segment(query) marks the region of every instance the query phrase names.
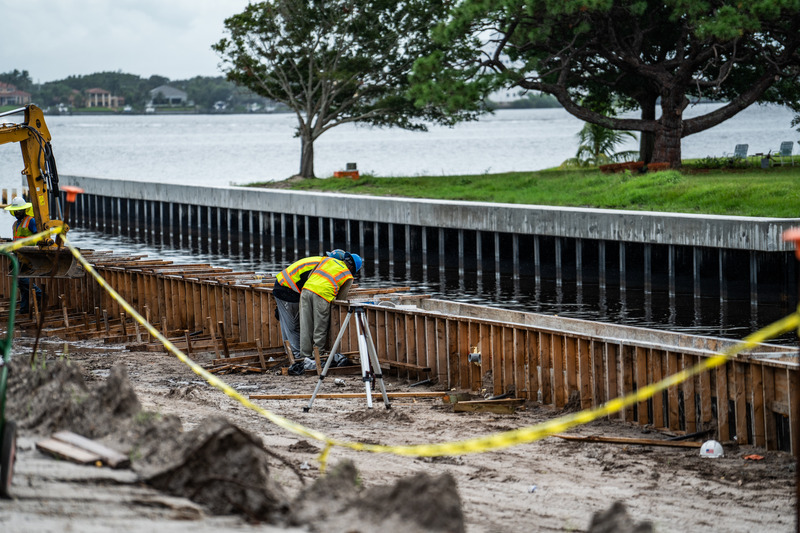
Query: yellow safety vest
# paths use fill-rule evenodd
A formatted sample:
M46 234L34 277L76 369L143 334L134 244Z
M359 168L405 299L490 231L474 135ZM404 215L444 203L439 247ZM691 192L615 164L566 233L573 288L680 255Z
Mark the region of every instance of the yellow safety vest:
M309 276L303 288L315 293L329 302L333 301L338 293L342 285L348 280L352 280L353 276L343 261L328 257L323 260Z
M27 216L21 220L16 220L13 224L13 240L21 239L35 234L29 228L30 223L35 219L31 216Z
M320 256L312 256L300 260L293 263L279 273L276 277L279 284L285 287L289 288L298 293L301 291L302 286L297 285L301 278L302 274L311 270L315 269L324 258Z

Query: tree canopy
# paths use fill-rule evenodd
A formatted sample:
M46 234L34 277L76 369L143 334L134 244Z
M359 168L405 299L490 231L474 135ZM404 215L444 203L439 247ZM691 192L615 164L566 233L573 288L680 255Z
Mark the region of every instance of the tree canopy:
M299 174L304 177L314 177L314 141L331 128L347 123L361 123L379 126L394 126L411 130L426 130L426 120L451 124L461 119L473 118L475 114L456 111L444 114L437 105L427 104L419 107L406 95L412 63L419 57L431 54L437 48L429 36L429 30L447 14L447 0L271 0L248 5L243 12L225 20L226 36L213 47L224 61L222 67L228 79L259 94L284 104L295 112L298 122L297 134L301 139L301 160Z
M800 53L800 1L794 0L573 0L462 0L454 9L451 18L436 29L435 36L442 49L416 62L414 95L421 101L449 105L454 111L466 106L476 110L491 91L513 87L553 94L568 112L583 120L610 128L641 131L641 150L644 160L664 161L679 167L681 139L719 124L755 102L777 102L800 112ZM688 104L701 98L718 99L727 103L710 113L692 118L682 116ZM612 103L623 109L640 109L640 118L611 117L595 111L598 102Z

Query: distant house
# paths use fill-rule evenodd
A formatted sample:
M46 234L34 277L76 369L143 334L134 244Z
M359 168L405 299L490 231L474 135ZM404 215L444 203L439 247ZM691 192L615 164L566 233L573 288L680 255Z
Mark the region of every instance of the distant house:
M124 97L113 96L111 92L101 88L92 88L85 91L85 99L86 107L90 108L93 107L116 108L120 107L124 105Z
M188 105L187 93L183 91L167 85L162 85L151 90L150 93L151 104L155 106L183 106Z
M31 103L31 94L27 92L18 90L16 86L6 83L0 82L0 106L11 105L26 105Z

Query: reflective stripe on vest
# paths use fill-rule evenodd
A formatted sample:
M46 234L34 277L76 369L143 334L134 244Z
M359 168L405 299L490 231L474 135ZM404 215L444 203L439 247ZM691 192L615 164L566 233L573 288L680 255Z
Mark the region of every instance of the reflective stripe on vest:
M29 228L30 222L34 220L32 216L27 216L21 220L16 220L13 224L13 239L15 240L24 238L30 236L34 234Z
M302 274L317 267L324 257L319 256L313 256L295 262L279 273L276 277L280 285L287 287L299 293L301 289L297 284L300 279Z
M333 301L337 295L341 286L348 280L354 279L344 262L329 257L321 261L317 267L309 276L304 286L304 290L309 290L320 296L329 302Z

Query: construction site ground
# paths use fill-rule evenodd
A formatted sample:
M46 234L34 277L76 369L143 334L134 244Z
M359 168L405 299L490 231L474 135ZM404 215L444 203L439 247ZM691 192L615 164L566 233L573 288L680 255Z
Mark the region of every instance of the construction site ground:
M364 502L381 487L421 472L434 476L448 472L455 480L467 533L518 531L588 531L593 515L621 501L634 522L650 521L657 532L708 531L793 531L795 462L790 454L727 444L724 458L701 458L697 449L566 441L552 437L536 442L482 453L450 457L418 458L332 448L328 462L332 466L350 459L357 467ZM376 524L341 521L332 515L313 525L270 524L238 514L218 515L184 497L170 496L147 485L134 470L81 466L47 456L35 448L36 441L49 436L54 424L40 424L21 429L12 500L0 500L0 530L6 532L117 531L371 531ZM208 423L209 418L221 416L260 438L271 453L270 474L292 499L301 493L306 500L326 501L331 495L307 491L321 475L319 457L323 444L276 426L208 384L174 356L164 353L126 351L125 346L86 342L65 344L61 339L45 338L39 346L49 357L38 365L56 365L59 359L76 366L90 389L104 383L116 365L122 365L144 411L178 417L185 433ZM337 439L377 444L407 444L447 442L529 426L562 414L529 402L512 414L454 413L452 405L439 399L396 399L388 411L380 400L369 410L364 399L317 399L309 413L302 412L309 400L257 400L264 408ZM281 375L277 367L266 373L230 373L219 377L245 395L311 393L317 382L316 375ZM656 430L603 419L572 430L569 434L661 439L669 437ZM363 392L360 376L339 376L345 386L335 385L332 376L323 382L322 393ZM411 387L412 379L386 376L388 391L434 391L436 385ZM28 359L34 339L24 337L14 342L13 357ZM26 400L17 389L9 400L23 415ZM214 354L199 354L198 363L212 359ZM408 531L426 531L424 525L416 524ZM69 420L60 420L59 427L69 428ZM384 524L383 531L400 530Z

